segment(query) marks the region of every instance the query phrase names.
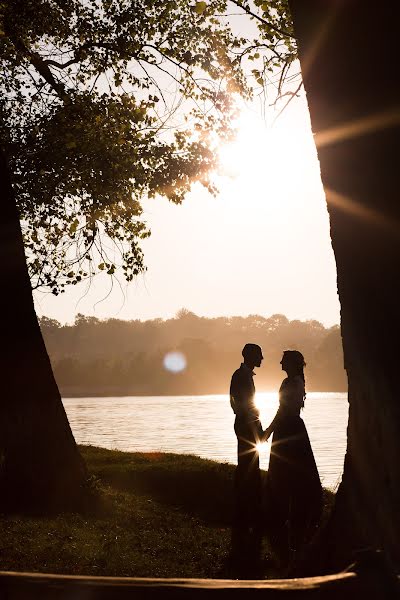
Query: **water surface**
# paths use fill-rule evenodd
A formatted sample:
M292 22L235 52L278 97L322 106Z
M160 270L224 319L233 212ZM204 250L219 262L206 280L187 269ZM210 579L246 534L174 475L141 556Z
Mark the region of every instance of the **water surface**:
M120 397L94 398L64 398L63 402L77 443L95 445L111 449L146 452L155 451L193 454L223 462L236 463L236 439L233 429L234 418L227 395L208 395L203 396ZM341 477L346 444L346 432L348 413L347 393L318 393L307 393L306 406L302 413L308 431L323 485L332 488L336 487ZM277 393L257 393L257 402L261 412L261 420L265 428L273 418L278 404ZM261 468L268 469L270 442L263 446L260 455Z

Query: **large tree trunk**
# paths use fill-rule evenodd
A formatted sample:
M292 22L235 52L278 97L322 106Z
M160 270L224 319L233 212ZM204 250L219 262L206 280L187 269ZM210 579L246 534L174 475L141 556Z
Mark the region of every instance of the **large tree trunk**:
M400 343L400 278L399 123L399 79L396 59L398 50L399 2L389 1L376 5L360 0L289 0L299 49L300 59L330 217L332 244L336 259L345 365L348 374L349 396L348 441L343 478L338 493L330 530L331 554L329 560L332 567L337 567L349 560L351 550L367 546L384 550L393 566L400 568L400 377L399 373Z
M0 158L1 214L0 233L0 253L2 268L3 287L1 297L3 307L1 329L2 358L0 364L2 397L0 403L0 510L25 510L36 512L80 508L86 477L86 468L78 450L65 413L54 377L35 313L18 215L16 208L5 155L1 151Z

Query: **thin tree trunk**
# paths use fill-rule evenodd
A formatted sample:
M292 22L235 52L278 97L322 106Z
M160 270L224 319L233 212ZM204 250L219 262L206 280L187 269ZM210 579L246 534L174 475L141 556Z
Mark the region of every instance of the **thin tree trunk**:
M2 357L0 365L2 394L0 404L0 506L2 510L26 510L35 512L78 508L87 476L85 465L79 453L68 422L36 317L24 252L22 236L5 154L1 150L0 159L0 187L1 196L0 251L3 285L1 293L2 313L1 331Z
M299 49L300 59L330 217L332 244L336 259L345 365L348 374L349 396L348 440L343 479L338 491L336 504L330 527L330 552L328 562L332 568L345 564L353 550L366 546L383 549L393 566L400 567L400 377L399 372L400 324L399 311L400 273L399 126L400 120L398 67L394 64L398 51L399 3L391 1L371 5L363 0L289 0Z

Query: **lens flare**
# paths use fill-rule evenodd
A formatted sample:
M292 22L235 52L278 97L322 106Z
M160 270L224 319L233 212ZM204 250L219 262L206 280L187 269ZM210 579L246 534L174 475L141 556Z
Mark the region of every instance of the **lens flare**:
M182 371L186 368L187 362L185 357L182 353L177 351L173 351L166 354L163 361L164 367L167 370L173 373L178 373Z

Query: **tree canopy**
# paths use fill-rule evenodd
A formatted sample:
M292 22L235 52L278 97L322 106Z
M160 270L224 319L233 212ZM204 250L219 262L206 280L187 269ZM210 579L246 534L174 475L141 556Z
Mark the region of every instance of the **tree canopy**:
M46 286L56 295L67 286L104 270L111 276L120 267L128 281L145 268L140 242L150 234L142 216L141 200L159 195L179 204L194 182L199 182L213 192L212 172L216 165L216 148L221 141L232 135L232 119L235 113L235 95L249 97L252 90L247 75L251 72L252 82L261 87L274 73L274 84L281 95L283 81L296 54L286 4L284 0L256 1L210 0L203 2L180 0L9 0L0 4L0 53L1 63L0 138L8 159L23 231L27 261L33 289ZM253 24L253 33L241 34L236 21L239 17Z

